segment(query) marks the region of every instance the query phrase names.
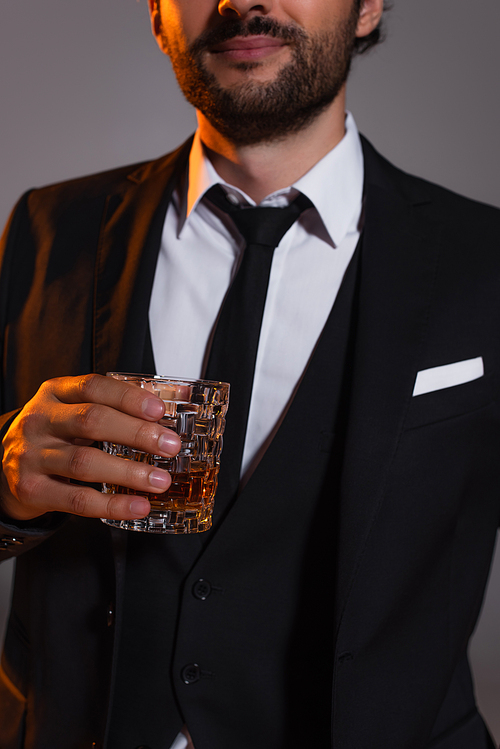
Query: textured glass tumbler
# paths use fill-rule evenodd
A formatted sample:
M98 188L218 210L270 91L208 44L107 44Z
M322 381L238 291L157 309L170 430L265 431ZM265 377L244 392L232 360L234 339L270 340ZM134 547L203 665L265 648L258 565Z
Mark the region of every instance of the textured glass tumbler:
M165 405L165 415L158 423L178 433L181 440L181 449L177 456L171 459L147 453L119 444L103 442L103 450L124 459L142 462L167 470L171 474L172 484L166 492L159 494L141 492L113 484L103 484L103 493L112 494L117 493L144 496L151 502L151 512L147 517L135 520L116 520L102 519L105 524L124 529L161 534L181 534L202 532L211 528L214 497L216 492L222 441L229 396L229 383L171 378L160 376L109 372L108 376L137 385L161 398Z

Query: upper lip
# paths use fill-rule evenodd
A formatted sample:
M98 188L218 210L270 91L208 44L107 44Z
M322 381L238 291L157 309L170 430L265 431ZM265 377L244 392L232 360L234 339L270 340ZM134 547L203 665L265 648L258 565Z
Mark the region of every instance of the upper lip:
M214 45L211 51L218 52L223 52L232 50L249 49L254 49L272 46L283 46L285 43L283 39L278 38L265 35L256 35L258 36L235 37L224 42Z

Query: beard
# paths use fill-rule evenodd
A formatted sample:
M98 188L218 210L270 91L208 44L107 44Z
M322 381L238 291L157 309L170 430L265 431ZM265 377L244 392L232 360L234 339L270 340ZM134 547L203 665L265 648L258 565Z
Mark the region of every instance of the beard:
M177 39L170 39L163 30L163 37L180 87L186 99L199 110L219 133L237 146L251 145L279 140L306 127L333 102L347 79L354 47L359 10L355 3L349 17L339 24L335 30L310 35L294 24L281 24L267 17L255 16L248 23L232 20L204 33L189 47L182 48ZM265 83L248 80L238 85L223 88L204 65L204 54L216 45L235 36L266 35L279 38L291 44L292 59L283 66L272 81ZM233 69L253 70L260 62L233 62Z

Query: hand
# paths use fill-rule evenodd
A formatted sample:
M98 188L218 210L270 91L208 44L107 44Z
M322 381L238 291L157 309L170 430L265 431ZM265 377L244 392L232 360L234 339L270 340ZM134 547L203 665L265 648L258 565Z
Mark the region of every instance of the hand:
M14 519L23 520L32 519L48 512L57 511L90 517L103 517L113 519L136 519L149 514L151 504L143 497L124 495L105 495L89 487L71 484L71 480L122 485L141 492L161 493L170 486L171 480L168 472L143 463L123 459L91 446L94 441L106 441L124 444L148 452L171 458L178 453L181 443L177 434L155 423L164 415L164 404L160 399L135 385L99 375L87 375L79 377L64 377L46 381L12 423L3 440L3 469L0 505L4 513Z

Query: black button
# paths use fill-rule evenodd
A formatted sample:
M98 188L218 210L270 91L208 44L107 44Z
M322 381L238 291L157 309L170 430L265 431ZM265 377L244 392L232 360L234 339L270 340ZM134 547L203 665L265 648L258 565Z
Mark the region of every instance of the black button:
M338 656L338 661L340 662L344 662L353 660L354 655L350 652L344 652Z
M206 600L210 595L212 591L212 586L207 580L201 579L194 583L192 590L194 597L200 600Z
M198 664L194 663L193 664L189 664L183 667L181 671L181 677L185 684L192 684L198 682L200 678L201 674L201 670Z
M113 603L110 603L108 607L107 614L107 626L110 627L113 625L114 621L114 607Z

